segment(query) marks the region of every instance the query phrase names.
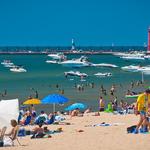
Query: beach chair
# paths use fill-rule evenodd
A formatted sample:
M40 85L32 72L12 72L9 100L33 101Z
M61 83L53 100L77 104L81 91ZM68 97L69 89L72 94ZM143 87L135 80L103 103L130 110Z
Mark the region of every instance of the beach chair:
M15 132L12 138L11 138L8 136L4 136L4 146L15 146L14 143L15 139L17 141L20 146L22 146L20 142L19 141L19 140L17 136L18 136L19 126L17 130L15 130Z
M53 116L48 120L47 124L53 124L55 120L55 115L51 115Z
M13 147L14 145L14 141L16 140L20 146L22 146L18 138L19 127L18 130L16 130L15 136L13 140Z
M4 142L3 144L3 142L4 136L7 128L8 127L4 126L1 131L0 134L0 147L3 147Z

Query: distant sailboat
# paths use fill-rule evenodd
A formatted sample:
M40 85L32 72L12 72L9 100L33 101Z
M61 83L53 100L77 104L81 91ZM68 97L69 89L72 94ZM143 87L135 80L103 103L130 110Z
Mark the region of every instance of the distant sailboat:
M75 43L73 38L72 41L72 45L71 50L74 51L75 49Z
M73 53L80 53L81 51L82 50L77 50L75 44L74 39L72 39L72 43L71 50Z

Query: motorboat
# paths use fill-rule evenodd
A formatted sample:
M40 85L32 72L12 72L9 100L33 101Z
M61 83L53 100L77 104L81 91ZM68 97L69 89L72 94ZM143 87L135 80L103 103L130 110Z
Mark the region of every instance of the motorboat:
M141 67L136 70L144 72L146 71L150 71L150 66L144 66L146 67Z
M128 52L117 52L113 53L113 55L121 57L126 57L131 56L135 57L133 56L138 57L144 57L145 56L145 52L143 51L144 52L135 51L132 51Z
M49 63L54 64L59 63L55 60L46 60L46 63Z
M64 72L64 73L66 77L69 76L75 76L81 77L85 77L89 76L85 73L82 73L78 71L71 71L67 72Z
M4 64L4 67L11 68L15 67L15 65L13 64Z
M140 66L131 65L127 66L121 67L122 70L127 71L137 72L139 68L143 68Z
M62 60L66 59L66 56L62 53L57 53L55 54L49 54L48 56L52 58L52 59L61 60L62 58Z
M10 71L15 72L21 73L22 72L27 72L27 70L22 67L18 66L16 66L12 68L11 67Z
M145 55L144 58L150 60L150 55Z
M13 63L9 60L4 60L4 61L0 63L3 65L13 65Z
M112 76L112 73L109 73L105 72L107 73L103 73L97 72L99 73L94 74L95 76L102 77L108 77Z
M138 56L132 55L133 56L129 55L127 56L123 56L121 57L122 59L134 61L134 60L137 61L142 61L146 59L142 56Z
M119 67L113 64L101 63L99 64L91 64L91 66L98 67L107 67L114 68Z
M90 62L87 61L87 57L83 56L81 56L81 57L77 59L67 60L60 63L62 65L66 67L85 67L90 66Z

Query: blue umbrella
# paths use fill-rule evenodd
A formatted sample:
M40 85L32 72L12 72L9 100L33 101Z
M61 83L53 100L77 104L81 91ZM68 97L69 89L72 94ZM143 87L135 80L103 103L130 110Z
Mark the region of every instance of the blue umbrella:
M71 105L64 109L67 111L71 111L78 108L79 109L84 109L88 107L84 104L82 103L75 103Z
M47 96L41 100L41 103L44 104L53 104L54 108L53 106L53 111L55 111L55 104L63 104L67 102L68 102L68 98L65 97L59 94L51 94Z

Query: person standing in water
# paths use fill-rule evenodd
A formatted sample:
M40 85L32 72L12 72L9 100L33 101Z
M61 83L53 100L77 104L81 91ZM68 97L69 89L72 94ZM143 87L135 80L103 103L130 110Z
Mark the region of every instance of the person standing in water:
M99 101L99 111L104 111L105 103L103 99L104 98L100 96Z

